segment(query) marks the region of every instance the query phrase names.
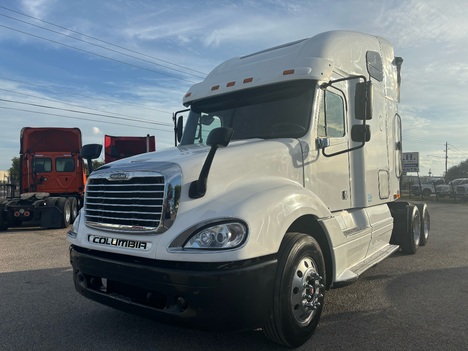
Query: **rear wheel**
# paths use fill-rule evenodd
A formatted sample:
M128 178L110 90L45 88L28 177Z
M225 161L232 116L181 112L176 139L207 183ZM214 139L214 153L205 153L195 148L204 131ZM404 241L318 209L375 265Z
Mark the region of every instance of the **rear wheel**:
M403 251L408 254L415 254L420 244L421 230L421 219L419 211L417 206L413 205L407 205L407 216L406 220L407 224L406 227L406 231L402 234L400 242L400 246Z
M430 224L430 217L427 206L426 204L417 204L418 209L421 217L421 223L420 240L419 245L421 246L425 246L429 238Z
M72 197L70 199L69 197L70 203L71 213L70 220L70 224L72 224L76 218L78 214L78 203L76 198Z
M69 198L62 197L58 199L57 204L58 208L62 211L61 226L62 228L66 228L70 225L71 221L71 207Z
M279 250L277 273L276 271L274 293L268 324L263 329L266 336L274 342L288 346L297 347L306 342L313 334L319 321L323 306L325 290L325 265L323 255L319 245L315 239L308 235L300 233L287 233Z

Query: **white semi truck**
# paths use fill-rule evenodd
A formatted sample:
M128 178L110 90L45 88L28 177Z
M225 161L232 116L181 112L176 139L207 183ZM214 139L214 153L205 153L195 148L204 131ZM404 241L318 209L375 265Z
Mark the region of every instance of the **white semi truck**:
M413 204L400 200L399 181L402 174L401 158L402 150L401 121L398 110L401 58L395 56L391 44L383 38L354 32L334 31L226 61L215 68L203 82L193 85L182 100L189 110L182 133L182 123L177 123L179 145L174 148L132 157L102 166L89 177L84 206L68 235L75 288L85 297L116 308L198 328L235 331L262 328L266 336L276 343L294 347L305 343L316 329L322 310L326 290L352 283L365 271L399 249L411 254L427 242L429 234L429 213L425 204Z

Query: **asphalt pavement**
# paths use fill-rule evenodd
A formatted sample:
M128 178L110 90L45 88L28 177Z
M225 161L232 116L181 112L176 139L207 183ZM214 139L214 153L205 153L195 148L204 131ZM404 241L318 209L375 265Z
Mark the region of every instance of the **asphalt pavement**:
M468 206L464 204L430 202L431 228L429 242L414 255L404 255L399 251L364 273L356 283L343 288L327 291L324 312L314 336L298 350L467 350L468 344ZM19 228L0 232L0 350L115 350L266 350L273 351L286 349L268 341L259 330L240 333L220 333L204 332L167 325L115 310L86 299L74 291L65 230L45 230L37 228Z

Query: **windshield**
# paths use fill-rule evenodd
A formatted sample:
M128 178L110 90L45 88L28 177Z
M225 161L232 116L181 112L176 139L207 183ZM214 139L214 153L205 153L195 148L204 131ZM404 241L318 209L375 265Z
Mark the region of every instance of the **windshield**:
M239 140L253 138L278 138L282 137L297 138L305 135L309 127L315 85L315 81L305 80L276 84L263 87L245 90L195 102L192 106L183 134L181 145L187 145L197 143L204 143L210 131L218 127L228 127L233 128L233 140Z

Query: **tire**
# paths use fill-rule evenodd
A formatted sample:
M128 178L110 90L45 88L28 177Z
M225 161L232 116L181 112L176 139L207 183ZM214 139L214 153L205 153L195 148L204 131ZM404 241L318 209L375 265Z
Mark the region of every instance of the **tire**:
M57 204L57 205L61 212L62 210L61 226L62 228L66 228L70 225L71 221L71 206L69 198L62 197L58 199Z
M313 334L318 324L323 307L325 290L325 265L321 248L315 239L308 235L300 233L287 233L281 245L278 255L278 263L275 277L274 294L268 322L263 329L265 336L276 343L291 347L297 347L305 343Z
M403 252L409 254L415 254L420 244L421 230L421 220L419 211L417 206L413 205L408 205L407 208L406 227L406 231L402 235L400 241L400 246Z
M74 224L73 223L76 218L78 214L78 203L76 198L72 197L70 199L69 197L70 203L71 214L70 219L70 224Z
M426 204L417 204L418 209L421 217L421 225L420 240L419 245L424 247L429 239L430 225L430 217L427 206Z
M422 191L422 195L425 197L429 197L432 193L433 192L429 189L425 189Z

